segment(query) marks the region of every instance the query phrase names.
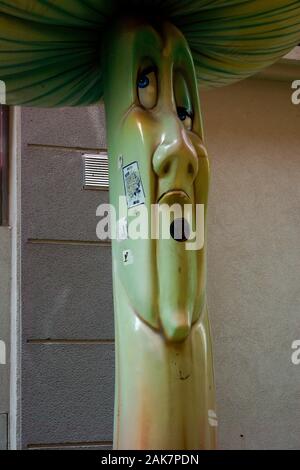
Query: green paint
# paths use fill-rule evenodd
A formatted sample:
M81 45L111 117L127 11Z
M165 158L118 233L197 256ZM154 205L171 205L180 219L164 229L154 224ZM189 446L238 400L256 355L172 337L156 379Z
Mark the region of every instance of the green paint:
M213 371L209 325L207 315L205 289L206 285L205 248L197 251L186 250L186 242L158 239L113 241L113 271L116 335L115 448L196 449L215 447L216 428L210 425L208 410L215 410ZM122 154L124 168L134 162L138 163L145 195L145 206L149 210L158 200L164 217L171 204L191 204L195 215L195 204L204 204L206 208L209 179L208 159L203 143L199 99L193 61L188 45L180 32L169 23L152 25L131 19L120 22L107 38L107 60L105 66L105 99L108 134L110 185L110 201L117 209L120 197L125 195L122 169L118 163ZM133 262L129 264L123 262L123 253L129 249ZM141 206L128 208L127 215L128 221Z
M106 53L105 40L116 18L126 15L166 19L182 31L192 51L198 81L202 87L222 86L248 77L276 61L300 42L300 0L169 0L127 0L123 2L116 0L33 0L0 0L0 79L7 83L7 104L38 106L69 106L87 105L97 102L103 97L104 85L103 63Z

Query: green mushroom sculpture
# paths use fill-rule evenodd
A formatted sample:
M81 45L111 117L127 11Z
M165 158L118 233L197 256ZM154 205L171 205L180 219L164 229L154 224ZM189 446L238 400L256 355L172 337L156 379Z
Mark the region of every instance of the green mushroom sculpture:
M112 240L116 351L114 449L212 449L216 447L216 433L217 425L211 340L206 297L206 241L192 250L190 234L205 233L209 178L209 163L204 141L198 92L198 85L205 87L222 86L247 77L276 61L300 41L300 0L152 0L119 2L111 0L0 0L0 79L5 83L7 104L37 106L76 106L96 103L103 98L106 110L111 205L118 209L120 198L125 199L125 215L118 214L117 224L123 235ZM159 227L156 236L135 237L130 234L128 222L142 213L148 225L148 234L154 232L158 221L169 219L168 237L163 237ZM189 207L187 217L177 217L176 210L170 211L174 204L179 211ZM177 225L184 229L179 237L174 235ZM158 217L154 219L152 207L158 209Z

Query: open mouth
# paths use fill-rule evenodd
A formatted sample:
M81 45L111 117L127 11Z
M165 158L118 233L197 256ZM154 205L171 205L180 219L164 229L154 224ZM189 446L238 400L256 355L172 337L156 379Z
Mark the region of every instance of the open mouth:
M170 225L170 234L173 239L178 242L184 242L188 240L190 236L190 227L189 223L186 219L182 217L183 218L178 218L173 220Z
M182 204L191 202L191 200L189 196L184 190L178 189L173 189L166 192L165 192L158 198L157 203L173 204L177 203Z
M186 218L183 216L184 211L183 208L185 204L191 204L191 199L187 193L183 190L179 189L173 189L163 193L159 198L158 201L159 204L165 204L170 207L174 204L174 205L181 206L181 209L178 214L174 213L173 218L170 223L169 230L170 235L173 240L179 242L184 242L188 240L190 236L190 225Z

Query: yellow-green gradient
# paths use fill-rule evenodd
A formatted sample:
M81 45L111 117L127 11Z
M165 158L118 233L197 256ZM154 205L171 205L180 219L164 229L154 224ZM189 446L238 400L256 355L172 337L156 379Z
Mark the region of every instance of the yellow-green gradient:
M116 382L114 447L119 449L210 449L216 446L216 422L210 420L210 414L215 412L215 397L210 333L206 302L206 246L200 250L186 250L186 242L160 238L113 240L113 273L116 339ZM206 209L209 180L208 158L203 142L200 108L195 73L191 54L186 41L180 31L169 23L150 24L129 19L119 22L107 37L106 84L104 95L107 119L110 179L110 201L117 209L120 196L125 196L123 170L134 161L138 163L145 199L144 204L150 213L150 205L157 203L167 209L169 205L189 203L195 210L195 204L204 204ZM130 251L131 263L124 263L123 251ZM127 220L138 210L139 206L127 209ZM122 155L123 168L118 164Z

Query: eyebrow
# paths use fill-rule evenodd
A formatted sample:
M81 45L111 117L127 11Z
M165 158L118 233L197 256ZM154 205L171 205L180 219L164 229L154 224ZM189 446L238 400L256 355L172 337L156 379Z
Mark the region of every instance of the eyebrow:
M157 71L157 67L153 66L155 65L152 65L148 66L146 68L142 69L139 71L139 75L143 74L147 75L152 72L156 72Z

